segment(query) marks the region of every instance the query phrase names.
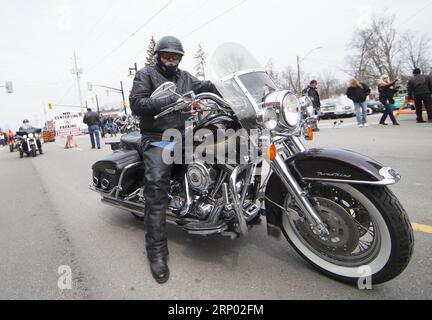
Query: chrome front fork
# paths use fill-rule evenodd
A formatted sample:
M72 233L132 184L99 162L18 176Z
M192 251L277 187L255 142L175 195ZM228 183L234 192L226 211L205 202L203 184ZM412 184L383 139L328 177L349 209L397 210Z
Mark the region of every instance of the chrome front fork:
M307 197L307 193L302 189L295 179L291 173L284 160L278 152L275 159L269 163L272 169L280 178L290 193L292 195L293 195L302 212L305 214L306 218L311 225L314 230L321 236L328 236L329 234L328 229L312 205ZM295 144L295 148L299 151L304 151L305 149L303 145L299 139L296 136L295 138L299 140L292 139L291 141Z

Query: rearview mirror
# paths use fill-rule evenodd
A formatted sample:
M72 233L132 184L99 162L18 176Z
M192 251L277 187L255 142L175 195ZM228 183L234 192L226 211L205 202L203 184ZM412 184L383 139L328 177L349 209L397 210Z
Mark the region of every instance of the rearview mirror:
M151 96L151 98L160 99L166 98L174 94L175 94L176 89L176 85L174 83L170 82L167 82L163 84L156 89Z

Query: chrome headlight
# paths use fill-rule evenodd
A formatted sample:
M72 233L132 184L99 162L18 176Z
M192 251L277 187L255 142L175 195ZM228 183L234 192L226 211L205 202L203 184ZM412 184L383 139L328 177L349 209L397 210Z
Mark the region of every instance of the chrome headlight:
M269 130L275 130L278 124L278 116L275 109L270 107L267 108L264 108L258 115L257 119L257 123L261 125L266 127Z
M293 94L288 93L285 97L283 101L282 108L282 113L285 124L289 126L290 127L295 127L298 125L300 118L299 110L299 106L300 106L298 98Z
M23 138L26 139L27 139L27 135L24 135Z
M309 116L313 116L314 114L314 110L312 101L308 96L304 96L299 99L299 101L300 105L303 112L304 112Z
M35 133L37 134L34 135L36 139L39 138L39 134Z
M298 126L300 118L300 106L299 101L295 95L286 90L282 91L278 91L270 93L266 98L264 103L265 107L272 107L278 111L279 115L279 120L281 125L289 129L294 129Z
M34 134L33 133L29 133L28 137L29 139L33 139L34 138Z

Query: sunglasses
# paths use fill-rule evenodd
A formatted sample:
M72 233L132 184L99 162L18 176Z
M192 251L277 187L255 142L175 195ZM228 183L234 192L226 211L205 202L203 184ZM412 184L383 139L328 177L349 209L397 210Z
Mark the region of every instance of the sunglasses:
M162 52L161 54L161 58L163 58L165 60L172 60L179 61L181 60L181 56L180 54L170 53Z

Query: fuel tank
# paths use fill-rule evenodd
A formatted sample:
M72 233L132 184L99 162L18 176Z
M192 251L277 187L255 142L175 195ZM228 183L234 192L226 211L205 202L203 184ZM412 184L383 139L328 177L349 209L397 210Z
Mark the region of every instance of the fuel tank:
M205 143L207 153L215 153L219 150L225 148L228 152L229 148L236 147L236 142L237 136L234 134L226 134L228 130L234 133L241 129L241 127L237 120L233 117L225 115L215 115L207 120L203 123L196 126L194 131L194 135L200 139L194 141L195 148L196 147Z

